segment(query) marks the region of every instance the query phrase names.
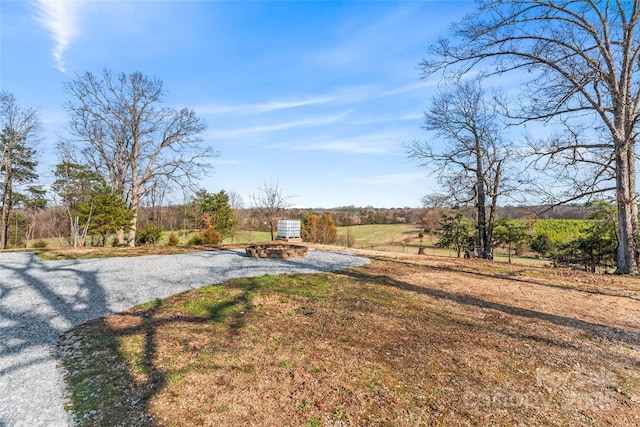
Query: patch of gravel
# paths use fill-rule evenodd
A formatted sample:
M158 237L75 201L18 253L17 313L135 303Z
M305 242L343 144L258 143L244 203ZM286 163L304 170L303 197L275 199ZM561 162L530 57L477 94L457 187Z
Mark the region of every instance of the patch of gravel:
M32 253L0 253L0 397L0 427L19 426L67 426L72 424L71 415L64 410L65 385L62 371L53 355L60 334L82 323L130 308L135 305L205 285L218 283L234 278L289 273L312 273L341 270L360 266L369 263L369 259L341 252L309 251L307 257L285 260L247 258L242 250L224 250L220 251L173 255L42 262Z

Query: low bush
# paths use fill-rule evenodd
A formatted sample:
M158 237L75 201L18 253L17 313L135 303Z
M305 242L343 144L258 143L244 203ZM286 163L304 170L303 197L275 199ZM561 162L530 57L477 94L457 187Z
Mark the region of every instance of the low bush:
M212 224L207 227L199 233L194 235L187 241L187 245L218 245L222 243L222 239L220 234Z
M45 240L38 240L34 242L33 242L31 246L34 248L45 248L48 246L48 242Z
M191 237L190 237L186 243L187 245L192 246L200 245L204 244L203 239L201 234L195 234Z
M141 245L151 244L150 245L154 246L158 243L161 238L164 231L163 226L156 226L150 223L145 226L145 228L138 233L138 243Z
M173 231L172 231L169 236L168 239L168 246L177 246L179 243L179 236Z
M202 233L203 244L219 245L223 241L220 234L213 225L209 225Z

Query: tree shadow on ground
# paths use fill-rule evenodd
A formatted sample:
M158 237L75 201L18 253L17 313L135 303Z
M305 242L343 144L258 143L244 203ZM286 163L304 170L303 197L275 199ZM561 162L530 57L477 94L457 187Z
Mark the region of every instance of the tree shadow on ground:
M522 277L521 274L525 274L531 270L527 268L516 270L506 274L485 272L474 270L478 266L471 264L462 264L468 262L468 260L459 259L460 264L456 264L455 268L445 265L429 265L427 268L431 270L449 273L464 274L481 278L493 279L547 287L567 291L574 291L587 294L608 296L633 300L640 301L640 296L617 293L609 289L595 288L595 285L585 285L583 287L572 285L562 285L540 280L536 280L530 277ZM412 268L417 268L424 267L419 264L394 260L395 261L406 265ZM500 267L500 264L490 261L483 260L477 261L471 262L491 263L482 266ZM380 256L379 260L384 261L386 258Z
M527 309L490 301L472 296L424 286L420 286L386 276L374 276L361 271L347 270L336 273L360 280L364 280L389 286L419 294L426 295L434 298L449 300L459 304L494 310L518 317L539 320L561 326L580 330L586 333L594 334L605 339L634 346L640 346L640 332L609 325L599 324L565 316L556 315L535 310Z
M122 267L108 260L76 260L40 262L33 253L1 253L0 258L0 375L0 393L4 396L0 403L0 422L10 425L20 424L29 425L52 425L67 424L69 416L63 408L63 400L53 402L54 396L62 398L62 373L57 369L54 355L59 335L72 327L132 306L139 295L135 292L137 286L157 283L162 290L155 295L163 295L233 278L255 275L255 267L267 265L261 261L235 264L234 257L215 263L191 265L188 259L176 254L175 259L180 272L187 272L191 274L175 274L175 267L153 263L153 256L139 262L146 267ZM269 269L274 274L302 268L309 272L326 271L341 267L328 261L323 269L314 262L272 262ZM144 332L146 345L145 358L151 361L155 351L154 333L157 323ZM149 361L148 371L157 376L149 385L163 382L161 373ZM232 321L231 331L243 328L242 316ZM136 280L131 279L122 268L136 268ZM100 281L116 281L120 286L112 288ZM197 258L212 256L209 252L188 255ZM238 251L232 251L237 255L244 258ZM49 407L45 408L42 402L47 402ZM222 255L231 251L219 251ZM71 394L71 400L78 397Z
M180 294L166 300L158 299L130 310L86 323L64 334L61 346L61 353L66 355L62 360L67 371L77 373L77 379L72 375L68 382L74 397L73 402L76 416L81 426L104 425L124 425L147 426L155 425L152 416L151 404L154 397L166 386L169 376L176 374L158 365L158 333L165 327L184 327L188 325L226 324L230 339L245 326L247 316L252 310L250 295L256 288L244 286L239 294L228 300L204 303L199 307L200 315L190 315L175 309L164 310L165 306L175 304L175 299L180 298ZM138 343L136 348L128 348L123 344L134 339ZM92 378L87 381L85 377L89 372Z
M107 311L105 296L94 272L75 270L73 264L43 264L31 253L11 254L2 254L0 269L0 376L8 381L0 381L0 392L7 406L0 406L0 423L29 425L32 420L37 424L46 419L56 425L68 418L63 408L56 405L50 408L42 407L34 396L60 396L60 391L56 382L50 380L55 374L53 354L59 333L86 319L94 317L94 313ZM64 278L64 282L49 283L46 278L51 275ZM33 373L34 368L44 377Z

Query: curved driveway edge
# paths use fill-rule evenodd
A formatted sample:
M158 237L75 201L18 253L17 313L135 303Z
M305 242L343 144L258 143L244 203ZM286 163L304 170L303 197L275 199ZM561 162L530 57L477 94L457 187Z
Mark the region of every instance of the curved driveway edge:
M0 427L27 426L66 426L72 424L70 416L63 408L64 389L63 372L59 369L53 356L58 336L66 330L93 319L124 310L138 304L184 291L234 278L287 273L313 273L351 268L369 263L369 259L345 253L310 250L307 257L285 260L247 258L239 249L189 254L42 262L32 253L0 253Z

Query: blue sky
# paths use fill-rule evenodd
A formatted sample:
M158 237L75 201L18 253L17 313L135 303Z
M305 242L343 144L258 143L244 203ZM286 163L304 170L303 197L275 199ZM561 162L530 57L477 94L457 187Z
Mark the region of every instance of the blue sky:
M213 192L222 189L238 193L249 207L249 196L267 181L275 178L295 206L304 208L345 206L419 207L421 196L437 188L434 179L407 159L402 145L426 137L420 126L437 81L420 79L418 65L435 39L446 35L448 26L472 10L474 3L450 1L373 2L295 1L268 2L168 1L1 1L0 89L13 93L22 107L38 107L43 124L40 147L41 181L48 184L56 160L54 148L59 137L64 135L68 118L63 106L68 99L61 86L86 70L98 74L105 67L115 72L139 72L162 79L167 93L163 103L174 108L191 108L209 124L204 143L213 146L222 156L213 160L214 172L199 185Z

